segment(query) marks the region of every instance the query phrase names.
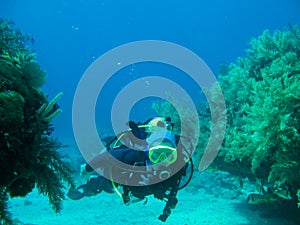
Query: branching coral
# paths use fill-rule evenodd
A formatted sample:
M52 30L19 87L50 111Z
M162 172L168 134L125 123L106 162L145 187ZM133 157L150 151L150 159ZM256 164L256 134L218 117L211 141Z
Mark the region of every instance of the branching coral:
M45 81L45 73L34 59L35 55L26 44L32 39L22 35L20 31L15 27L11 21L0 19L0 172L0 224L11 224L12 222L7 211L6 202L8 197L23 196L30 192L36 187L40 193L47 195L51 204L56 212L60 211L63 198L65 185L73 185L70 166L58 150L63 147L58 141L51 138L51 134L53 130L51 120L61 112L57 103L63 93L59 93L53 100L49 102L46 96L39 88Z

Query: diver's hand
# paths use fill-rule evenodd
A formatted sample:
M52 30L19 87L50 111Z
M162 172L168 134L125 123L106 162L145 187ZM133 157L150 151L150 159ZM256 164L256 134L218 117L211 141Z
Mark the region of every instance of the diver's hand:
M80 176L87 176L88 175L88 171L86 169L86 165L88 164L81 164L80 167Z

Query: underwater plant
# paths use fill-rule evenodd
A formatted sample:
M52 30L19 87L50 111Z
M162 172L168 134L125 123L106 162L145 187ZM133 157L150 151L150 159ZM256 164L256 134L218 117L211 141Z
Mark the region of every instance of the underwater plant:
M46 74L35 60L35 55L29 45L32 41L30 37L23 35L9 19L0 19L0 172L0 224L14 224L7 207L7 201L9 197L24 196L35 188L42 194L47 195L50 203L55 211L59 212L61 209L65 186L69 185L73 186L72 173L71 167L58 150L64 146L51 136L54 129L51 123L52 119L61 112L57 103L62 94L60 92L52 101L48 101L47 96L42 92L40 88L45 82Z

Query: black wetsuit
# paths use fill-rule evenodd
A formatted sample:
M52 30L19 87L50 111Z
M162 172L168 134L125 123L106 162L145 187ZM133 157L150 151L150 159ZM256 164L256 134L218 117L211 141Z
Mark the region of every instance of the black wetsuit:
M119 148L115 149L111 149L109 152L108 151L95 157L95 158L86 165L86 171L91 173L94 169L98 168L102 168L105 163L106 160L109 160L108 153L112 156L116 159L128 165L133 165L138 162L145 162L145 154L143 151L135 150L128 148Z

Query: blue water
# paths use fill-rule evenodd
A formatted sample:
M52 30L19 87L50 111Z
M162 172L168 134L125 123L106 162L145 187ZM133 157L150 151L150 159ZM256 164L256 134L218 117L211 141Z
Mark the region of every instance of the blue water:
M60 92L65 93L58 103L64 112L52 121L55 131L53 135L63 141L74 143L72 124L72 107L76 89L82 77L93 62L109 51L121 45L136 41L151 40L160 40L178 44L197 54L207 65L217 78L221 64L230 64L245 55L251 39L259 36L267 28L271 33L277 29L282 30L288 29L290 24L300 24L300 0L192 0L188 1L176 0L58 0L47 1L35 0L0 0L0 17L10 18L24 34L32 35L35 41L32 47L37 53L37 61L47 73L47 82L41 89L51 99ZM215 224L251 224L244 221L254 221L258 224L276 224L265 218L255 221L259 214L245 210L244 202L234 202L239 185L235 179L221 173L211 174L197 174L190 189L181 191L180 201L182 212L184 224L213 224L208 221L215 221ZM136 223L152 224L157 215L147 208L138 207L125 210L118 205L112 205L116 200L103 195L76 203L68 201L65 202L67 206L61 217L54 217L52 211L46 211L44 204L49 202L40 203L35 192L25 200L14 199L12 210L16 216L36 220L35 224L58 224L73 218L80 218L79 224L92 224L89 220L95 220L99 224L106 220L104 214L111 213L106 223L113 223L120 224L120 221L131 223L126 216L136 216ZM111 76L100 92L95 107L95 119L98 131L106 135L111 129L111 113L114 101L122 90L126 89L126 85L146 76L156 76L172 80L182 87L191 98L197 108L200 100L206 99L201 89L186 73L173 66L152 62L135 63L125 67ZM160 98L148 96L140 101L132 108L128 119L142 122L157 114L151 107L153 101ZM138 96L152 84L145 80L146 86L134 93ZM269 210L275 217L280 216L289 217L281 212ZM169 86L163 84L161 88L167 92L172 91ZM170 217L171 224L178 224L177 217ZM82 101L91 102L91 96L87 94ZM137 214L141 210L147 216L147 220ZM76 147L72 146L67 150L76 154ZM230 199L228 204L223 202L226 196ZM211 219L207 216L207 212L213 212ZM224 180L233 186L224 186ZM215 214L215 205L221 206ZM210 193L216 197L210 201ZM79 164L74 156L74 165ZM162 207L155 204L153 208ZM123 64L116 59L115 63ZM155 52L160 54L160 48ZM187 58L182 54L182 60ZM236 208L230 208L234 203ZM234 212L241 213L240 217ZM52 223L53 219L59 222ZM215 203L212 207L211 202Z
M106 52L120 45L130 42L142 40L162 40L176 43L189 49L201 57L217 76L220 64L235 62L238 56L243 56L251 38L256 37L266 29L271 31L287 28L289 23L293 24L300 23L300 2L296 0L278 0L226 1L220 0L198 1L176 1L172 0L156 1L143 1L137 0L127 1L119 0L115 1L107 0L55 0L49 1L27 0L2 0L0 4L0 16L12 19L23 33L32 35L35 40L33 47L38 54L37 60L47 72L47 82L42 88L45 93L49 95L49 100L61 91L65 94L59 103L64 112L54 120L55 135L59 137L72 137L72 104L75 91L81 77L92 62ZM100 128L108 129L110 125L110 112L113 100L121 89L132 80L148 75L162 75L180 84L190 94L196 105L201 97L200 93L201 89L181 72L156 64L146 64L142 65L132 65L120 71L108 82L99 97L96 112L96 120ZM142 121L155 114L151 107L152 99L144 99L132 111L132 118Z

